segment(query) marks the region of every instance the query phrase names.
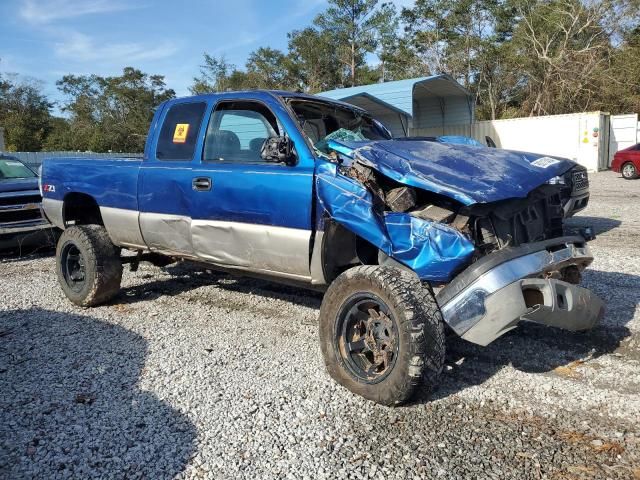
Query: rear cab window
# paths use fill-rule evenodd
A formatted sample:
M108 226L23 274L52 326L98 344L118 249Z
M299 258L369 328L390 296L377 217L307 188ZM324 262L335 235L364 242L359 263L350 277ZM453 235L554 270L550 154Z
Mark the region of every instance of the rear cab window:
M190 103L179 103L171 106L165 117L158 139L156 150L156 159L163 161L189 161L193 158L204 113L207 106L205 102L192 102Z

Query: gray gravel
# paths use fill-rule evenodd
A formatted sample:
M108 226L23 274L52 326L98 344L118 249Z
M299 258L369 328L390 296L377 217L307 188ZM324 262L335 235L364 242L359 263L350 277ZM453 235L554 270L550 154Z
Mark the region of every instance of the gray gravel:
M417 478L640 478L640 253L639 181L628 182L609 172L592 176L592 200L588 210L571 222L575 225L596 225L600 237L591 244L597 258L583 280L607 301L607 314L600 328L585 334L572 334L533 325L522 326L484 349L451 338L442 386L430 397L423 395L412 405L396 409L381 407L349 393L330 380L323 369L317 338L316 320L321 296L256 280L238 279L185 265L161 269L143 265L137 273L125 272L121 295L109 305L91 309L75 308L64 298L55 279L53 258L45 256L3 260L0 270L0 478L350 478L412 479Z

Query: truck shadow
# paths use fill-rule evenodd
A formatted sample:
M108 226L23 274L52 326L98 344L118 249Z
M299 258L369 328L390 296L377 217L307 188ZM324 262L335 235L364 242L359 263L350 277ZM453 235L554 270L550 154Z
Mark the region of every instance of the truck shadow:
M0 419L0 478L171 478L183 471L195 449L196 429L188 418L151 393L140 390L137 384L145 362L147 343L144 338L126 329L86 316L36 309L0 312Z
M586 227L593 227L595 236L606 233L618 227L622 224L622 221L610 218L589 216L577 215L566 220L565 224L568 229L578 229Z
M55 256L55 246L44 246L31 249L15 250L10 249L0 250L0 263L10 262L15 263L33 260Z
M182 264L173 264L163 269L172 276L166 280L156 280L139 285L123 289L116 301L123 303L134 303L141 300L152 300L164 295L171 296L178 295L200 287L212 285L222 289L234 292L256 295L268 298L286 301L307 307L319 309L322 298L322 293L300 287L285 285L262 279L238 276L223 272L213 271L197 264L186 263Z
M0 237L0 260L6 260L17 261L25 259L31 259L35 257L49 255L55 255L56 244L62 230L55 229L51 230L38 231L21 235L16 235L9 237L6 234Z
M626 325L633 320L637 305L640 304L640 276L613 272L586 270L582 285L598 294L606 303L605 317L595 329L587 332L574 333L531 323L524 323L486 347L476 346L457 337L448 338L446 368L440 387L430 395L419 395L418 402L447 397L469 387L482 384L506 365L527 373L553 373L559 367L568 367L560 370L561 375L572 376L572 367L578 362L595 359L603 355L614 353L640 359L640 349L634 349L631 341L631 332Z

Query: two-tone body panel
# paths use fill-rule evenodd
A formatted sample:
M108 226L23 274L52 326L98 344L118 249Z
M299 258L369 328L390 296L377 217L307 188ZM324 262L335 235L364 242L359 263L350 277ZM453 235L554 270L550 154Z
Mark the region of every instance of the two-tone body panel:
M67 224L64 216L63 201L71 195L83 195L95 201L99 207L102 219L113 241L118 245L129 247L144 247L138 221L138 209L137 186L141 160L132 158L111 159L57 158L52 162L45 161L42 168L43 182L43 209L50 222L63 230Z

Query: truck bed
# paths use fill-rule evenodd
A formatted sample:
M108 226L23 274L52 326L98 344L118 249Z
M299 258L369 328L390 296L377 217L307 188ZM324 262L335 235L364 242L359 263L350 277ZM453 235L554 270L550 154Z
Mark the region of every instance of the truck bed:
M97 158L60 157L53 159L45 159L42 165L42 178L46 178L46 183L43 187L47 193L45 201L55 200L62 201L67 193L86 194L94 198L101 207L119 208L137 211L138 207L137 195L138 185L138 174L142 162L141 158Z

